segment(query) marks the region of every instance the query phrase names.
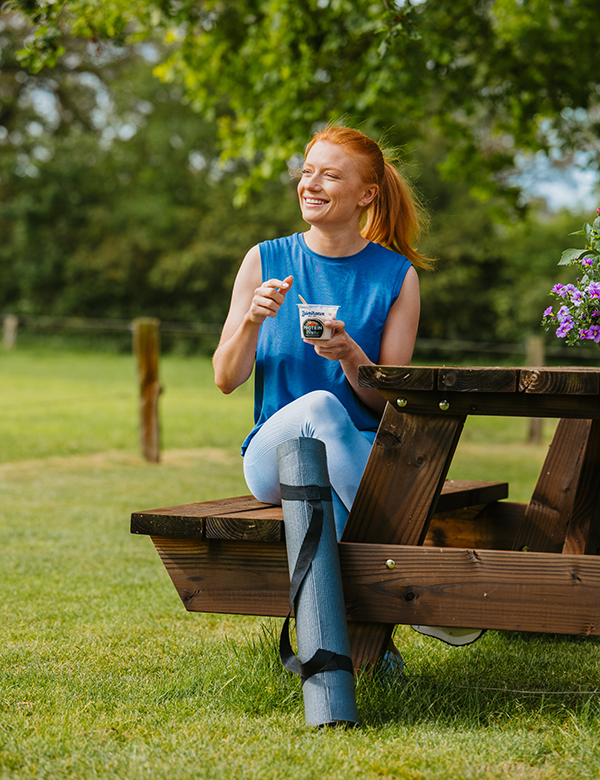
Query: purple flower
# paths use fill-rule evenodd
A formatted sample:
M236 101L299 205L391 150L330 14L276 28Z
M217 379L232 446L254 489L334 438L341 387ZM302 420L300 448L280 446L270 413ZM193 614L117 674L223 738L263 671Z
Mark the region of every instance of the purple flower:
M554 307L550 306L543 312L543 317L550 316L550 317L554 316L553 313L553 308Z
M573 327L573 323L568 321L564 320L560 325L556 332L556 336L560 338L564 338L567 334Z
M595 343L600 343L600 325L592 325L588 331L588 338L593 339Z
M591 298L600 298L600 282L591 282L586 289L586 293L587 292Z
M567 296L567 292L562 284L558 283L553 286L551 292L563 298Z
M583 302L585 297L583 293L579 290L575 288L571 293L571 301L575 306L579 307Z
M566 320L570 321L572 324L572 316L570 315L568 307L564 304L557 313L557 317L560 323Z
M584 258L581 262L582 265L588 267L592 267L593 265L593 260L590 258Z

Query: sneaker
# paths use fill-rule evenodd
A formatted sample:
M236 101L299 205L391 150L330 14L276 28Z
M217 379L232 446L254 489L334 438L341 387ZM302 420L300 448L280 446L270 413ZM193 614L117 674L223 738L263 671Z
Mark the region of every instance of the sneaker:
M431 626L411 625L414 630L424 635L436 638L452 646L465 646L471 644L477 640L485 633L485 629L458 628L452 627L435 627Z
M405 662L399 653L388 650L384 654L378 661L375 670L376 675L380 681L388 685L398 682L402 682L404 679Z

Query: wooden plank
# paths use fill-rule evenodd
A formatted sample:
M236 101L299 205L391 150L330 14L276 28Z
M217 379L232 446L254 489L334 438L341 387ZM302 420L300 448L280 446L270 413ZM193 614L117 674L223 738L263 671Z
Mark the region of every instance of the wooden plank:
M398 414L391 406L387 405L342 537L343 541L407 544L422 544L464 424L464 417L448 416L443 418L423 415ZM370 622L349 629L354 668L373 666L388 646L394 626Z
M192 503L170 507L146 510L133 513L132 517L166 515L183 518L194 517L207 517L224 515L231 512L251 511L263 509L272 506L259 501L251 495L224 498L210 501Z
M386 399L400 412L407 413L438 415L475 415L574 418L600 418L600 397L591 395L552 395L528 393L460 393L452 391L438 391L419 392L408 390L395 390L386 386L377 388ZM402 406L398 407L397 400L402 399Z
M214 540L183 540L160 537L151 538L187 610L196 611L273 616L283 616L287 615L290 583L285 543Z
M341 543L339 549L349 623L367 629L374 620L384 625L404 624L447 625L583 635L600 635L600 558L593 556L526 553L503 551ZM190 611L218 612L282 617L287 614L289 581L285 544L206 540L181 541L155 537L154 542L186 608ZM386 564L390 559L396 563L392 570ZM364 629L359 635L369 636Z
M274 507L251 513L253 517L241 517L237 514L208 518L205 522L205 537L211 539L234 539L250 541L265 541L278 542L284 538L284 531L283 518L273 518L274 510L280 510L275 513L282 516L281 507Z
M593 556L527 553L504 551L401 547L382 545L340 544L340 558L349 620L364 621L367 617L385 623L441 625L582 635L600 635L600 558ZM391 571L385 564L394 559L396 566Z
M137 512L131 515L131 533L180 538L244 539L250 541L279 541L284 538L282 507L262 503L250 496L241 496L233 498ZM500 500L508 495L508 484L501 482L448 481L443 485L437 508L442 511Z
M533 368L520 370L519 391L529 393L559 395L597 395L600 391L600 372L596 369L566 369Z
M433 516L423 546L509 550L513 549L515 538L522 522L524 513L527 505L507 502L494 503L468 507L447 512L436 512Z
M446 477L447 470L464 424L464 419L452 416L440 417L399 414L388 404L383 417L342 537L344 541L415 544L422 542Z
M438 382L438 390L452 390L456 392L489 392L512 393L516 391L518 384L518 369L502 367L487 368L475 367L445 367L439 369Z
M483 482L460 480L445 480L436 507L436 512L444 512L501 500L508 497L509 487L507 482Z
M531 499L525 513L524 520L515 540L515 549L520 550L526 548L533 551L556 553L561 552L565 539L567 527L571 518L587 441L591 427L591 420L563 420L558 425Z
M243 538L255 540L268 539L278 540L282 538L280 523L282 517L281 508L259 502L252 496L236 497L163 508L132 513L130 529L132 534L142 534L162 536L174 538L201 538L205 536L221 538L223 532L219 527L218 519L222 514L226 517L236 517L236 508L246 515L236 523L230 523L230 528L235 538Z
M600 553L600 482L599 478L600 470L600 421L594 420L591 424L573 506L572 514L568 525L562 552L569 554L592 554L596 555Z
M400 366L378 366L367 365L359 367L360 382L364 386L381 388L387 385L395 389L407 389L425 391L435 389L437 382L437 368L431 367Z

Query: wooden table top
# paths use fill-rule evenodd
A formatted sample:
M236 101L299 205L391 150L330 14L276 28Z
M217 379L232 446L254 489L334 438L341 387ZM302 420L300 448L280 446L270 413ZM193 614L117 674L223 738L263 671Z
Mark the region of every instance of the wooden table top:
M359 367L359 385L376 388L401 411L422 413L479 414L518 416L593 418L600 417L600 368L504 367L405 366L375 366Z

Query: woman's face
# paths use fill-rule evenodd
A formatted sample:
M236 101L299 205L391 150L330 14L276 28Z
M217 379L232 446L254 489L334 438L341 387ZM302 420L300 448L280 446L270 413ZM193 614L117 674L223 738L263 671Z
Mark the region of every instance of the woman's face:
M355 226L358 230L358 225L362 211L375 197L378 190L377 185L365 183L361 177L357 163L340 145L324 141L318 141L311 148L305 160L300 181L298 185L298 192L303 219L311 225L320 226L342 227Z

